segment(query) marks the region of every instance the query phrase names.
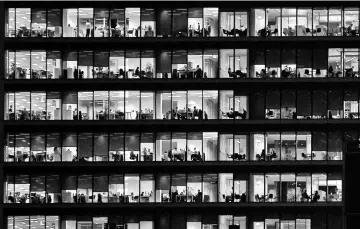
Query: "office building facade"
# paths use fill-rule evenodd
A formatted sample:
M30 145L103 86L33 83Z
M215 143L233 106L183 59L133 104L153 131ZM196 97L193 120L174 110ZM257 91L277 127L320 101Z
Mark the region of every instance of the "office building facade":
M0 160L1 202L0 214L1 228L14 229L336 229L359 228L359 172L354 168L359 168L360 65L359 28L360 5L356 2L238 2L3 2L0 24L4 42L1 48L1 86L2 104L0 137L4 139Z

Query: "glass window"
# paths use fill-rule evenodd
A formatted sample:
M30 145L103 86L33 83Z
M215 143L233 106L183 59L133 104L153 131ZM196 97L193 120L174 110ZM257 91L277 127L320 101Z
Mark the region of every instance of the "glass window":
M108 146L108 133L94 133L94 161L108 161L108 151L109 153Z
M31 37L45 37L47 36L46 31L46 9L44 8L40 9L38 8L34 9L35 8L31 9Z
M61 37L62 35L62 28L61 9L48 9L47 12L47 36L50 37Z
M312 22L313 24L312 17L312 9L308 8L298 8L297 11L297 36L312 36Z
M110 25L111 31L110 29L111 34L111 37L124 37L125 32L125 10L123 9L111 9L110 12Z
M95 51L94 54L94 78L102 79L107 78L105 79L109 78L109 60L110 60L108 51Z
M154 161L155 159L155 138L154 133L141 133L140 145L141 153L141 161ZM154 196L153 197L154 199Z
M195 120L201 119L203 118L202 101L202 91L188 91L187 106L187 119L197 119Z
M296 134L293 132L282 132L281 141L281 154L282 160L292 160L292 161L296 160Z
M28 133L18 133L16 134L15 145L15 153L16 151L15 157L15 161L18 162L29 162L30 154L30 134Z
M314 36L327 36L327 34L328 26L327 28L328 22L328 12L327 8L314 8L313 11L313 32Z
M156 115L157 115L156 119L166 120L170 120L172 115L171 110L172 110L171 97L171 92L161 91L159 92L157 92L155 96Z
M275 174L271 173L266 173L265 176L265 195L266 193L265 201L268 202L279 202L280 200L280 188L281 190L280 183L280 175L276 173Z
M60 223L59 216L46 216L46 226L45 224L46 228L50 227L48 228L53 227L55 229L60 229L61 227L60 228Z
M83 204L86 203L92 203L93 201L93 190L92 175L80 175L79 177L78 175L77 186L77 192L78 194L77 203ZM79 218L78 221L78 227L80 223L80 222Z
M53 50L47 50L46 55L46 75L48 79L56 79L63 78L62 71L62 60L61 51Z
M311 174L309 173L298 173L296 177L296 201L299 202L310 202L311 198Z
M125 161L139 161L140 149L140 137L139 133L126 133L125 136Z
M234 60L235 64L235 77L238 78L245 78L247 77L248 69L248 50L246 49L236 49L235 52Z
M233 49L223 49L219 50L220 71L219 76L221 78L236 78L237 76L236 71L235 73L235 68L234 63L235 65L235 54ZM247 52L244 53L246 56L239 60L239 62L237 59L237 67L239 67L243 62L243 67L247 68L247 60L246 62L247 56ZM237 54L242 54L242 52L238 52Z
M31 66L32 64L31 71L31 78L34 79L46 79L47 76L46 71L46 52L44 51L32 51L31 54Z
M33 162L45 162L46 157L45 146L45 136L47 135L40 133L32 133L31 136L31 144L30 153L31 153L30 157L30 161Z
M282 68L281 74L281 78L296 78L296 49L282 49L282 61L281 70Z
M142 50L141 53L141 73L140 77L143 78L155 78L155 66L156 68L155 54L153 50Z
M327 174L319 173L316 173L312 174L312 193L313 191L311 202L322 202L326 201L327 191Z
M125 187L125 193L126 203L139 203L140 199L139 196L140 186L139 175L133 174L126 174L124 179Z
M4 157L6 162L15 162L15 134L13 133L8 133L6 134L5 143L5 157Z
M126 37L140 37L141 30L140 17L140 8L126 8L125 11L125 29Z
M79 32L78 37L94 37L94 27L93 8L79 8L78 12L78 16Z
M30 181L30 191L31 195L30 198L30 203L37 204L46 203L44 202L45 198L45 176L40 176L32 175Z
M171 149L172 149L171 153L172 161L185 161L186 159L187 146L186 141L187 143L186 133L180 132L173 132L172 135Z
M234 24L235 18L234 13L234 9L220 9L220 36L223 37L234 36L235 34L235 28Z
M105 8L101 9L96 8L95 10L94 8L94 18L95 16L94 23L94 37L109 37L109 10Z
M6 188L5 192L5 196L4 203L16 203L17 200L15 190L15 176L10 176L8 175L5 182L5 186L4 187Z
M202 133L200 132L189 132L187 135L187 161L204 161L204 155L202 147Z
M203 91L203 119L207 120L210 119L218 119L218 91Z
M108 217L93 217L93 227L94 229L103 228L108 226Z
M347 36L359 36L359 8L344 8L344 35Z
M297 132L296 141L296 156L297 160L311 160L315 155L312 151L311 146L312 148L311 141L311 133L309 132Z
M173 37L187 37L187 20L188 22L187 9L185 8L181 8L177 9L173 9L173 22L172 27Z
M297 77L300 78L308 78L312 77L313 70L312 69L312 58L311 58L313 54L311 49L298 49L297 52L297 58L296 56L297 62Z
M95 175L93 178L94 185L93 202L94 203L108 203L108 176L106 175Z
M234 113L234 118L237 119L247 119L249 118L248 111L248 96L246 95L242 95L242 93L240 92L234 92L236 93L234 99L235 106ZM240 95L237 95L238 94Z
M172 52L169 50L160 50L156 52L156 59L155 64L156 62L156 67L155 69L157 73L157 78L161 78L166 79L173 77L171 74L172 70L172 65L171 60L172 62L172 56L171 58ZM176 75L174 76L175 78L176 76Z
M31 71L30 61L31 57L30 51L16 51L16 58L15 56L16 63L15 73L15 79L30 79Z
M140 203L147 203L151 202L151 203L155 202L155 181L153 175L154 174L142 174L140 177ZM148 228L147 226L146 228Z
M111 51L110 52L109 64L110 76L109 74L110 79L117 79L121 78L123 79L126 77L125 72L125 65L124 50L113 50Z
M64 50L63 55L63 78L70 79L77 79L79 78L78 63L78 55L77 51L68 50Z
M331 8L329 9L328 20L328 35L331 36L342 36L343 31L342 30L342 8Z
M219 70L218 64L219 66L218 59L218 50L209 50L205 49L203 55L203 74L202 78L218 78L218 68Z
M266 100L266 116L265 114L266 119L280 119L280 94L279 90L271 90L271 89L267 91Z
M254 78L264 78L266 77L265 62L265 51L262 49L254 49L250 51L250 67L253 79Z
M343 77L343 70L342 72L343 66L343 49L341 48L332 48L334 49L329 49L328 54L328 77Z
M192 174L188 174L187 179L187 202L194 202L198 203L202 202L202 179L202 175L200 174L194 174L190 173Z
M72 9L63 9L63 37L77 37L78 31L78 9L74 8ZM83 18L83 27L85 26L85 22ZM93 22L88 22L91 23Z
M62 136L62 161L68 161L66 162L76 161L78 160L77 155L78 150L77 143L77 134L75 133L63 133Z
M218 143L218 133L216 132L203 132L203 160L206 161L217 161Z
M124 108L125 109L124 103L125 105L124 95L124 91L110 91L109 97L110 95L109 108L110 106L109 115L109 119L112 120L124 120L125 118Z
M31 95L31 120L46 120L46 93L42 92L32 92Z
M332 89L328 91L328 113L327 118L332 119L340 119L344 117L343 112L343 104L342 97L343 99L342 91L339 89Z
M89 161L93 161L93 134L91 133L79 133L78 136L78 160L82 162Z
M200 79L198 78L203 78L202 61L202 50L189 50L188 53L187 59L188 63L188 67L187 78L195 78Z
M125 198L124 193L124 176L119 174L113 174L109 175L109 203L124 203Z
M325 119L327 116L327 92L324 90L314 90L313 93L313 99L312 103L313 107L312 108L313 114L312 118L315 119Z
M344 111L344 118L347 119L359 119L359 104L360 96L358 90L352 89L346 89L344 92L344 105L343 103Z
M94 109L95 115L94 119L97 120L108 120L111 115L110 116L109 109L109 92L107 91L94 91Z
M15 59L15 54L16 52L10 50L6 50L5 53L5 66L6 70L5 75L5 79L15 79L16 64Z
M141 9L141 36L144 37L155 37L156 33L156 19L155 10L153 9L143 9L145 8Z
M266 49L266 78L279 78L281 77L280 63L281 65L281 51L278 49ZM282 70L285 70L284 74L282 76L286 76L286 74L289 76L287 73L285 69ZM290 70L291 69L287 68L289 73Z
M23 227L23 225L29 225L28 229L29 227L30 229L30 222L29 218L31 217L28 216L15 216L14 225L15 225L14 228L21 227Z
M229 90L228 91L222 90L218 92L220 93L220 109L221 115L220 113L221 119L234 119L235 115L234 108L234 98L233 91Z
M297 119L296 104L296 91L292 90L283 90L281 96L282 99L281 104L281 119Z
M313 160L326 160L327 158L327 134L324 132L313 132L312 137L312 152Z
M141 63L140 52L139 50L128 50L126 51L125 68L127 69L126 76L127 79L132 79L137 78L139 79L141 77L140 66Z
M332 202L341 202L342 200L342 174L340 173L328 173L327 180L327 201Z
M297 113L297 119L311 119L311 111L312 107L311 96L311 91L307 90L301 90L297 91L297 109L296 107Z
M124 148L125 138L124 133L110 133L109 136L109 161L116 161L116 162L120 161L124 161Z
M30 32L31 26L30 27L31 17L31 9L29 8L16 8L16 33L17 37L29 37L31 36Z
M142 92L140 97L141 99L141 103L140 101L141 106L140 117L141 120L150 120L154 119L155 114L154 113L155 102L154 97L154 93L152 92Z
M266 19L267 27L266 25L267 36L281 36L281 25L282 21L281 16L281 10L276 8L276 9L271 8L267 8L266 11Z
M171 147L171 133L169 132L158 132L160 133L156 133L156 161L170 161L172 160Z
M297 19L296 18L297 13L296 12L296 8L282 8L282 22L281 20L282 28L282 36L296 36L296 28L298 32L298 29L302 27L297 27L296 24Z
M62 95L62 115L62 120L77 120L78 118L78 111L77 107L78 103L78 93L74 92L63 92ZM54 112L54 116L55 118L55 114Z
M31 203L30 198L30 182L29 175L18 175L16 176L15 177L15 193L14 191L15 197L15 203L19 203L23 204L27 203Z
M263 202L265 201L265 197L264 195L265 187L264 174L250 174L250 201L253 202Z
M260 160L265 153L265 137L263 133L253 133L251 134L250 149L250 156L251 160ZM264 159L265 156L263 156ZM268 148L268 145L267 146Z
M328 160L342 160L342 133L340 132L329 132L328 135Z
M289 173L291 174L281 174L280 195L282 203L283 202L295 202L296 200L296 188L295 184L296 180L296 177L294 173Z
M188 10L188 37L202 37L203 35L203 9L201 8L191 8L189 9Z
M17 92L19 93L15 93L15 108L17 115L17 120L30 120L31 115L30 114L30 103L31 99L30 92Z
M157 199L156 202L170 202L170 194L171 194L170 190L171 182L170 180L171 178L169 174L157 174L156 181L156 195Z
M239 161L249 160L248 159L248 136L244 134L236 134L234 137L234 154L232 158L233 159Z
M93 97L94 92L78 92L78 103L79 107L78 120L91 120L95 119L93 117L94 104Z
M159 8L161 9L157 9L157 13L156 18L157 29L156 31L157 37L170 37L172 33L172 11L171 9ZM153 27L154 29L155 32L155 27Z
M15 28L16 23L15 20L16 9L14 8L9 8L9 9L5 11L5 36L8 37L14 37L17 35L15 34L17 30Z
M182 120L187 119L188 117L188 111L186 110L187 104L187 91L172 91L172 115L173 119Z
M139 108L140 110L140 91L125 91L125 119L128 120L139 120L140 113Z
M266 147L265 155L262 150L261 152L263 153L256 155L256 159L259 161L266 161L264 160L271 161L276 161L280 160L280 156L282 151L282 160L285 160L284 156L285 152L283 150L282 146L283 141L281 141L281 136L279 132L267 132L265 136L266 144L267 149Z
M234 155L234 143L233 134L225 133L221 133L219 137L220 144L219 153L219 160L222 161L232 161L235 159L236 155Z
M219 173L218 176L218 187L219 197L218 201L221 202L227 202L225 203L233 202L234 200L234 189L233 174L231 173Z
M203 8L203 20L204 36L207 37L217 37L218 35L218 10L219 12L218 8Z
M66 215L64 216L62 216L62 223L64 222L65 225L71 229L76 229L76 216L72 216Z
M248 174L244 173L236 173L234 177L234 187L235 185L234 193L234 198L235 198L234 202L240 202L245 203L243 202L248 202L248 196L247 198L248 192Z
M355 77L359 77L360 68L359 63L359 49L345 49L344 52L344 65L345 77L351 78L350 77L354 78Z
M46 161L55 162L60 162L61 160L61 134L59 133L47 133L46 138Z
M235 36L241 37L245 37L248 36L248 15L247 10L241 9L236 9L235 16Z
M171 77L174 79L176 78L180 78L184 79L187 78L187 68L188 70L187 63L187 50L173 50L172 57L172 73Z
M94 77L94 72L95 74L93 67L94 66L93 59L93 55L94 55L93 51L87 50L83 50L85 51L79 51L79 61L78 66L79 70L78 77L80 79L93 79ZM74 77L75 79L77 78L75 77Z
M250 20L251 37L252 36L266 36L268 35L268 31L266 31L266 13L265 9L251 9Z

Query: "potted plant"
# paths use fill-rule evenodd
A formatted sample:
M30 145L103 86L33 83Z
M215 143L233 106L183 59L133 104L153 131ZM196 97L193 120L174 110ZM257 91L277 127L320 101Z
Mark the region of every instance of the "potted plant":
M149 62L146 63L145 72L146 78L152 78L153 76L153 68L151 63Z

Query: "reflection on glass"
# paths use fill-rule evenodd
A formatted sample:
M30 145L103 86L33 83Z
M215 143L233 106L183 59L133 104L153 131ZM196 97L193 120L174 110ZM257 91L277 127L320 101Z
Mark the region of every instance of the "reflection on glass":
M207 37L217 37L218 35L218 8L203 8L203 20L204 36Z
M50 37L61 37L62 35L62 28L61 9L48 9L47 12L47 36Z

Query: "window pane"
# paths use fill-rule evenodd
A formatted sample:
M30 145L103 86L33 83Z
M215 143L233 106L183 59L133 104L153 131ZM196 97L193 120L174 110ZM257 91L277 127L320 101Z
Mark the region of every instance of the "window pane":
M79 19L78 17L79 29L79 36L77 37L94 37L94 31L93 12L93 8L80 8L78 9L78 13Z
M62 26L61 13L61 9L48 9L47 16L47 33L48 37L61 37L62 35Z
M97 9L97 7L94 11L94 15L95 19L94 20L94 24L95 28L94 29L94 37L109 37L109 10L105 8L103 9Z
M77 37L78 32L77 26L78 28L78 9L74 8L72 9L63 9L63 37Z
M218 8L203 8L203 20L204 26L203 24L204 30L204 36L207 37L217 37L218 35Z
M17 37L30 37L30 33L31 25L30 27L31 15L31 9L29 8L16 8L16 31Z
M110 17L111 37L124 37L125 21L125 10L123 9L111 9L110 12Z
M31 12L31 36L34 37L46 37L46 9L44 8L42 9L32 9Z
M141 25L142 29L141 34L142 37L155 37L156 33L156 23L155 21L156 17L155 13L155 9L146 9L142 8L141 11Z
M140 8L126 8L125 11L125 31L126 37L140 37L141 30L140 19Z

